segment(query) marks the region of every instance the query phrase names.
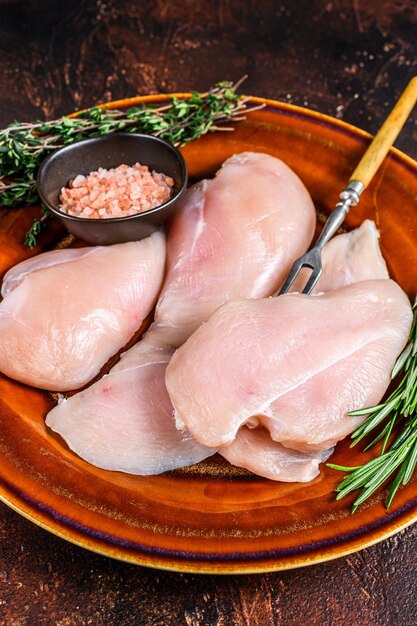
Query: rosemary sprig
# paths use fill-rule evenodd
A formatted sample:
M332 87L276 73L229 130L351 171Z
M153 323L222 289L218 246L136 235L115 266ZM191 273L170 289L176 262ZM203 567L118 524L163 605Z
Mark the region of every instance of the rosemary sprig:
M385 508L389 508L399 487L409 482L417 465L417 296L413 306L413 320L408 343L396 361L390 379L400 377L400 382L385 402L373 407L352 411L350 415L369 415L362 424L355 429L351 435L353 440L351 448L377 428L376 438L364 449L367 450L382 440L382 445L378 456L361 466L353 467L328 464L331 468L348 473L337 487L337 500L358 489L362 490L353 505L352 513L390 478L395 475L390 487ZM391 436L395 427L399 427L399 432L390 444Z
M48 154L61 147L79 140L119 132L140 132L161 137L179 147L209 132L234 129L218 125L227 122L235 122L244 119L244 112L260 107L248 108L247 99L242 98L236 93L241 81L235 84L228 82L221 82L206 93L194 93L187 99L172 98L168 104L163 106L145 105L124 110L111 110L105 107L94 107L84 111L73 117L64 117L51 121L36 121L32 123L15 122L0 132L0 206L12 208L30 205L39 200L36 187L36 176L39 165ZM40 223L44 225L45 215L40 220L36 220L26 237L26 244L33 248L40 230Z

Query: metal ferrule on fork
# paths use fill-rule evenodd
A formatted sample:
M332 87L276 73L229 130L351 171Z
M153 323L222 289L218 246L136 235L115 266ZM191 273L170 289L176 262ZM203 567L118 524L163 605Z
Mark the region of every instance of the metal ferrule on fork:
M288 291L302 267L307 267L311 269L311 273L302 293L310 294L322 273L321 250L341 225L350 208L358 203L360 195L368 185L388 153L404 123L417 102L417 75L411 80L379 131L372 141L356 167L347 186L341 193L339 202L325 224L323 230L314 247L294 263L286 280L278 295L284 294Z
M346 187L340 194L340 200L333 211L330 215L314 247L321 250L342 224L351 206L354 206L358 204L360 196L364 189L364 185L359 181L355 180L351 180Z

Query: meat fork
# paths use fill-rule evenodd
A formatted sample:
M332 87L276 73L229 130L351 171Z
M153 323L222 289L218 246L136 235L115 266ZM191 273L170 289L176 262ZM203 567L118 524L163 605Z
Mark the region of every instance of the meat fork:
M312 269L302 293L310 294L323 272L321 253L324 246L335 233L343 222L351 206L355 206L359 201L360 196L371 180L386 156L417 101L417 75L411 80L398 101L371 143L355 169L346 187L340 194L340 200L326 222L322 232L313 248L295 261L283 285L277 295L281 295L287 293L301 269L305 267Z

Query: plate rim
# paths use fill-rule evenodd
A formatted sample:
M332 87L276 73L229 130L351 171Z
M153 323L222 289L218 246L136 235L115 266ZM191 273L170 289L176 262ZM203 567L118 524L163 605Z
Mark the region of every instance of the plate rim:
M72 528L66 533L44 520L40 508L26 509L24 505L18 505L11 499L4 495L2 486L0 486L0 500L18 514L48 532L79 547L108 558L112 558L122 562L164 571L183 573L217 575L231 575L271 573L301 568L341 558L360 551L386 540L410 526L417 520L417 504L414 508L414 516L397 525L394 521L386 532L370 540L368 532L356 538L354 545L348 545L335 554L328 548L312 555L303 555L299 557L293 557L287 561L277 561L269 566L262 565L263 560L257 567L255 561L249 561L250 565L243 565L235 564L231 561L217 562L212 563L209 559L202 561L175 560L172 565L169 559L163 557L159 559L156 555L150 555L134 553L134 555L126 554L116 547L108 545L104 548L90 542L88 537L83 540L77 538ZM33 510L38 516L32 515ZM170 551L165 550L165 555Z
M244 553L238 561L212 561L208 558L204 561L195 561L166 558L167 548L159 558L156 554L132 553L123 553L119 546L107 544L103 547L94 543L92 537L84 536L80 539L72 527L68 525L68 533L61 530L58 522L54 522L52 517L42 512L41 508L26 502L4 484L2 479L0 486L0 501L25 518L50 533L73 544L101 555L129 563L165 571L199 574L253 574L282 571L321 563L343 557L381 542L398 533L417 521L417 501L412 501L409 511L399 510L397 516L401 521L391 520L387 525L383 524L384 531L376 537L377 530L371 530L371 537L367 531L352 539L347 539L339 542L339 548L336 553L331 547L321 548L311 554L294 555L284 561L279 559L268 566L262 565L263 561L256 567L256 561L245 561ZM248 104L261 105L288 114L298 116L308 120L322 123L362 141L364 145L372 139L371 134L347 122L308 108L262 97L251 96L247 98ZM166 102L172 98L186 98L192 94L185 92L163 94L152 94L127 98L99 104L98 107L126 108L144 103ZM417 161L393 146L389 154L399 161L417 177ZM78 115L81 111L70 113L70 117ZM274 557L264 557L271 562ZM11 497L8 492L13 492Z

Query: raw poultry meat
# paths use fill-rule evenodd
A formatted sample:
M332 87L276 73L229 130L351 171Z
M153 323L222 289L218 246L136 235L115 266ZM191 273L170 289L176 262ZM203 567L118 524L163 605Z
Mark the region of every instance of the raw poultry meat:
M167 276L156 308L154 330L158 329L158 334L166 344L178 347L224 302L240 297L259 298L272 294L284 280L293 261L307 250L314 233L316 217L311 198L301 181L289 167L276 158L266 154L245 152L233 156L224 162L214 179L200 182L188 190L185 201L170 230L167 249Z
M412 318L410 303L401 288L390 279L361 281L333 292L311 296L295 293L268 299L234 301L223 305L173 356L166 373L166 384L178 418L201 444L217 447L231 443L242 425L264 425L274 440L299 451L326 450L350 432L363 418L346 415L350 411L377 403L386 391L395 359L407 340Z
M180 431L175 428L172 412L172 406L164 382L165 370L173 350L154 345L149 336L129 350L117 365L106 375L88 388L62 401L48 414L46 422L49 427L58 432L78 455L100 468L144 475L155 474L195 463L217 452L200 444L187 431Z
M0 304L0 370L7 375L22 382L42 388L61 391L78 388L91 380L110 357L130 340L154 305L162 284L165 264L165 237L159 232L144 240L110 246L51 251L23 262L11 269L5 277L2 290L3 300Z
M319 464L323 462L329 457L333 450L305 452L292 450L273 440L268 430L261 427L251 429L244 426L239 429L233 442L219 450L220 454L232 464L249 470L258 475L274 480L286 482L308 482L319 474Z
M287 448L272 439L269 431L265 427L249 428L243 425L238 431L234 440L230 444L220 448L219 453L231 463L248 469L259 475L276 480L307 482L319 474L319 463L323 462L332 452L332 447L327 452L310 450L304 453ZM379 234L373 221L365 220L359 228L333 238L325 247L322 254L323 272L315 288L313 293L334 290L365 279L389 278L388 270L379 248ZM303 276L303 269L292 286L292 291L300 291L308 279L308 274Z
M375 223L370 220L365 220L359 227L349 232L336 236L327 243L322 253L323 272L312 293L332 291L356 282L369 279L389 278L388 271L379 247L379 235ZM307 281L309 270L302 269L291 287L291 292L301 291Z
M293 260L307 249L314 232L315 212L311 198L301 182L289 168L276 158L260 153L243 153L227 160L213 180L198 183L187 192L186 198L170 229L167 247L168 266L166 279L155 312L155 321L142 340L125 354L108 375L83 392L61 403L48 415L47 424L63 436L72 449L85 459L101 467L142 474L156 473L194 463L217 451L197 443L188 433L177 430L165 384L165 369L174 350L222 303L236 297L257 297L269 295L279 286ZM119 429L123 429L123 436L118 437Z

